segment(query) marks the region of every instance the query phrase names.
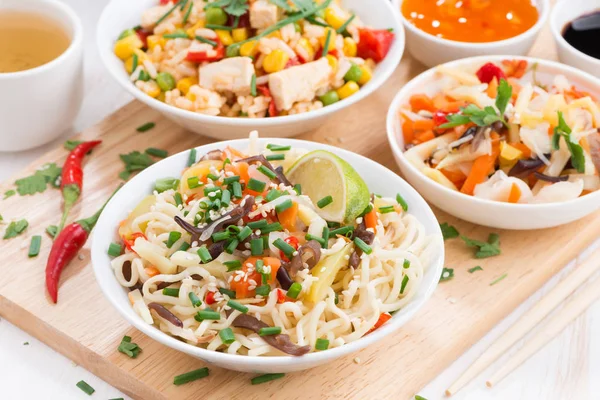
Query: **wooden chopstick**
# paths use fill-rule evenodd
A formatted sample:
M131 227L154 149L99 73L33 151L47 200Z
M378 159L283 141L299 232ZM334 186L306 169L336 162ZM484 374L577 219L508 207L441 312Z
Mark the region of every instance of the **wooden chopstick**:
M562 331L569 324L588 308L591 304L600 298L600 277L591 282L579 293L571 300L545 324L539 332L532 337L497 371L486 381L486 385L490 388L497 383L543 347Z
M561 281L545 296L516 322L481 355L446 391L446 396L451 396L455 394L501 356L509 348L531 330L555 308L565 300L571 293L585 282L591 276L600 269L600 248L592 253L581 265L577 267L565 278Z

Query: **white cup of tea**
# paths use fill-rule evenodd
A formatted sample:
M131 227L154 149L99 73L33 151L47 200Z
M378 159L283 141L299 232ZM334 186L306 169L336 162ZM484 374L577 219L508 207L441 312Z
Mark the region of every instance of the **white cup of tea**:
M0 0L0 151L21 151L45 144L57 138L71 126L80 108L83 95L83 30L80 20L71 8L56 0Z

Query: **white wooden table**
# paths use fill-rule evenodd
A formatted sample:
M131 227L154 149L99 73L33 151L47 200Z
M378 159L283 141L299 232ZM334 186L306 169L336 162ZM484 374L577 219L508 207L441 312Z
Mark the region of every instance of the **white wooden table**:
M461 400L512 399L585 400L600 399L600 332L600 304L596 304L579 318L549 345L492 390L486 388L484 384L485 374L453 398ZM78 381L84 380L97 390L92 398L98 399L127 398L116 389L6 321L0 320L0 399L83 399L88 397L75 386ZM92 125L132 99L114 83L102 66L95 48L95 26L102 9L109 0L62 0L73 7L82 20L84 28L86 85L83 106L72 130L55 142L33 150L17 153L0 153L0 180L4 180L50 149L61 144L70 135ZM482 350L558 280L554 279L518 309L425 388L419 394L430 400L443 398L444 390Z

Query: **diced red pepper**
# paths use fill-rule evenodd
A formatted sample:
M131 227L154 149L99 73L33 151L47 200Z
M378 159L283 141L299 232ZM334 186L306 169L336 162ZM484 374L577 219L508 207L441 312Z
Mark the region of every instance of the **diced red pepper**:
M127 249L134 252L132 248L133 244L134 245L137 238L141 237L147 240L147 238L143 233L139 232L136 232L131 235L131 237L127 239L123 238L124 243Z
M289 60L286 64L284 68L285 69L295 66L301 65L302 63L299 56L294 58L290 58Z
M147 37L151 35L152 33L140 28L141 29L135 30L136 34L143 44L143 48L147 48Z
M165 5L170 3L173 0L160 0L159 4L161 5Z
M299 244L299 242L297 238L293 236L290 236L286 238L285 237L284 242L285 242L292 246L295 250L298 250ZM290 261L283 251L280 250L280 258L287 262L289 262Z
M376 30L365 28L359 28L359 41L357 45L357 56L366 59L371 58L376 62L380 62L385 58L389 51L395 38L395 34L387 30Z
M206 51L200 51L194 52L190 51L189 50L185 60L198 63L218 61L225 58L225 47L219 42L217 46L214 48L215 54L209 56Z
M285 292L281 289L277 289L277 303L281 304L285 302L286 300L286 296Z
M264 96L270 98L271 100L269 104L268 112L270 117L274 117L278 115L278 112L273 99L271 93L269 89L266 85L260 85L262 86L257 86L257 90Z
M367 333L368 334L372 332L380 327L386 322L393 317L388 313L381 313L378 320L376 323Z
M206 304L211 305L215 303L215 296L214 292L208 292L205 298L205 300Z
M501 68L497 66L492 63L487 63L481 67L476 73L477 76L482 83L489 83L494 79L492 78L497 78L498 82L502 79L506 79L506 75Z

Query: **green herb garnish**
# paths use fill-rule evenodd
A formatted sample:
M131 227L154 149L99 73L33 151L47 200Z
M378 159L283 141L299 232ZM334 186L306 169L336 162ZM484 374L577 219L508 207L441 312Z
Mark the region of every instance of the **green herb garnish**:
M484 269L480 266L475 266L475 267L468 269L469 274L470 273L473 273L477 271L481 271Z
M282 378L286 375L283 373L269 373L271 374L267 374L261 375L251 379L251 384L254 385L265 383L271 381Z
M454 277L454 269L448 268L443 268L442 274L441 274L439 282L444 282L450 280Z
M80 140L67 140L63 145L63 146L66 150L71 151L80 144L84 142Z
M506 273L504 273L504 274L492 281L489 285L489 286L493 286L506 278L508 274Z
M131 358L136 358L142 350L136 343L131 342L131 337L129 336L124 336L119 346L118 347L118 351L126 355Z
M147 148L145 151L146 154L159 158L166 158L168 155L168 151L163 149L154 148L150 147L152 148Z
M248 10L249 6L246 0L218 0L213 2L206 5L204 10L211 8L222 8L227 14L238 17L244 15Z
M564 139L571 156L571 162L574 168L580 173L585 173L585 157L583 149L572 135L572 131L564 119L562 111L558 111L558 126L554 128L554 133L551 141L553 150L559 150L560 144L560 136Z
M20 220L11 222L6 229L3 239L10 239L15 237L19 235L25 231L29 225L27 220L23 219Z
M31 176L19 179L15 183L17 192L22 196L27 195L32 195L36 193L41 193L45 191L48 183L55 188L60 188L60 177L63 170L54 163L45 164Z
M215 47L219 44L218 43L212 40L205 38L201 36L195 36L195 39L203 43L208 44L214 47Z
M203 378L207 377L209 374L209 369L206 367L197 370L191 371L174 377L174 382L173 380L174 385L180 385L184 384Z
M15 195L16 193L16 191L14 190L9 190L4 193L4 197L3 198L4 200Z
M457 229L453 226L452 226L447 223L441 223L440 226L444 240L452 239L458 237L459 233Z
M58 227L55 225L51 225L47 227L45 231L51 238L55 238L58 232Z
M461 239L469 246L478 248L474 256L479 259L486 258L494 256L501 254L499 235L494 233L491 233L488 238L488 242L485 242L467 238L467 237L461 235Z
M82 380L75 385L79 388L84 392L89 395L91 396L95 391L96 390L84 381Z
M139 132L145 132L155 127L155 123L153 122L148 122L136 128L136 131Z
M31 240L28 255L29 258L35 257L39 254L41 246L41 243L42 237L38 235L36 235L31 238Z
M146 153L141 153L138 151L134 151L127 154L121 154L120 158L125 165L125 170L120 173L119 177L124 180L127 180L133 172L141 171L155 163L150 156Z

